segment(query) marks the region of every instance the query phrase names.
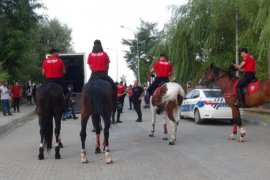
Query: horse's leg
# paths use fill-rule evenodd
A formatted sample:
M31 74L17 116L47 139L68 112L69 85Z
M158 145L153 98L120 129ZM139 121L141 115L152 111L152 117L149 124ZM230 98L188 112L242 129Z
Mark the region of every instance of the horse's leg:
M179 112L177 102L173 101L171 101L167 103L166 109L168 116L171 121L172 129L173 130L170 142L169 141L169 145L174 145L176 140L176 136L178 123L180 119L179 120L180 116L179 118Z
M38 158L39 160L43 160L44 158L44 141L45 137L44 133L45 133L44 129L41 125L41 121L40 123L41 119L41 117L39 117L40 132L41 141L40 142L39 153Z
M167 123L167 114L165 110L163 113L163 131L164 135L163 136L163 140L168 140L167 134L168 136Z
M61 159L60 150L62 144L60 138L61 122L61 118L62 114L61 112L59 113L58 111L57 115L54 116L55 122L55 131L54 129L55 133L56 142L55 149L55 159Z
M101 128L100 124L101 122L100 115L96 114L93 114L92 117L92 121L93 125L96 130L96 141L95 150L95 154L97 154L101 153L100 144L100 136Z
M237 113L238 109L234 106L231 107L232 111L233 122L232 125L233 123L232 128L232 133L229 135L228 140L234 140L235 138L236 133L237 135Z
M238 108L236 112L237 118L237 124L239 127L240 136L238 141L240 142L244 142L245 141L244 138L246 134L246 131L243 126L240 113L239 109Z
M80 134L82 146L81 153L81 162L83 163L87 163L88 161L87 154L86 156L85 142L87 134L86 131L87 123L90 116L90 110L87 108L90 107L85 104L84 103L81 109L81 130ZM84 99L86 98L81 98Z
M112 162L112 159L110 155L109 142L109 130L111 123L110 124L110 119L109 115L107 118L107 116L103 116L105 126L104 129L104 142L105 156L105 160L106 164L112 164L113 160Z
M152 137L154 136L155 129L156 119L156 113L157 107L152 105L151 101L153 100L151 100L152 98L151 96L150 102L152 117L152 128L150 133L149 136Z

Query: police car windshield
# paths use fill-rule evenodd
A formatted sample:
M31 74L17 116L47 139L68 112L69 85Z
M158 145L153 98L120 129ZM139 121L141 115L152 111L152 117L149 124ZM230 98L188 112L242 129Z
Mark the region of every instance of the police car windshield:
M223 97L223 95L221 91L206 90L204 91L203 91L206 97L208 98L212 98Z

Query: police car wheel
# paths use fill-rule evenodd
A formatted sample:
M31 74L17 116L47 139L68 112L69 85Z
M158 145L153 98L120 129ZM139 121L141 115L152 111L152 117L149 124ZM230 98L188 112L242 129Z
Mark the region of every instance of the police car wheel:
M200 113L198 109L196 109L194 113L194 119L196 124L202 124L203 123L203 119L201 119Z

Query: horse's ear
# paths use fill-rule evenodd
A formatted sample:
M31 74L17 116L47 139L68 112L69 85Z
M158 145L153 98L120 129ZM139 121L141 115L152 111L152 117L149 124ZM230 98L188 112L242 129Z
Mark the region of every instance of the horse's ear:
M213 68L214 66L214 64L212 62L210 65L210 68Z

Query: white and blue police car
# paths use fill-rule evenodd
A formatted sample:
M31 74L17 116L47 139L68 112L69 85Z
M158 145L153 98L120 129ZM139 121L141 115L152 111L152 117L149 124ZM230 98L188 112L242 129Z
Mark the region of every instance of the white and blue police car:
M193 90L188 93L187 93L181 106L180 105L181 113L180 115L181 119L185 118L185 117L189 118L193 118L197 124L201 124L205 119L225 119L232 120L232 113L231 109L226 102L220 89L193 89Z

